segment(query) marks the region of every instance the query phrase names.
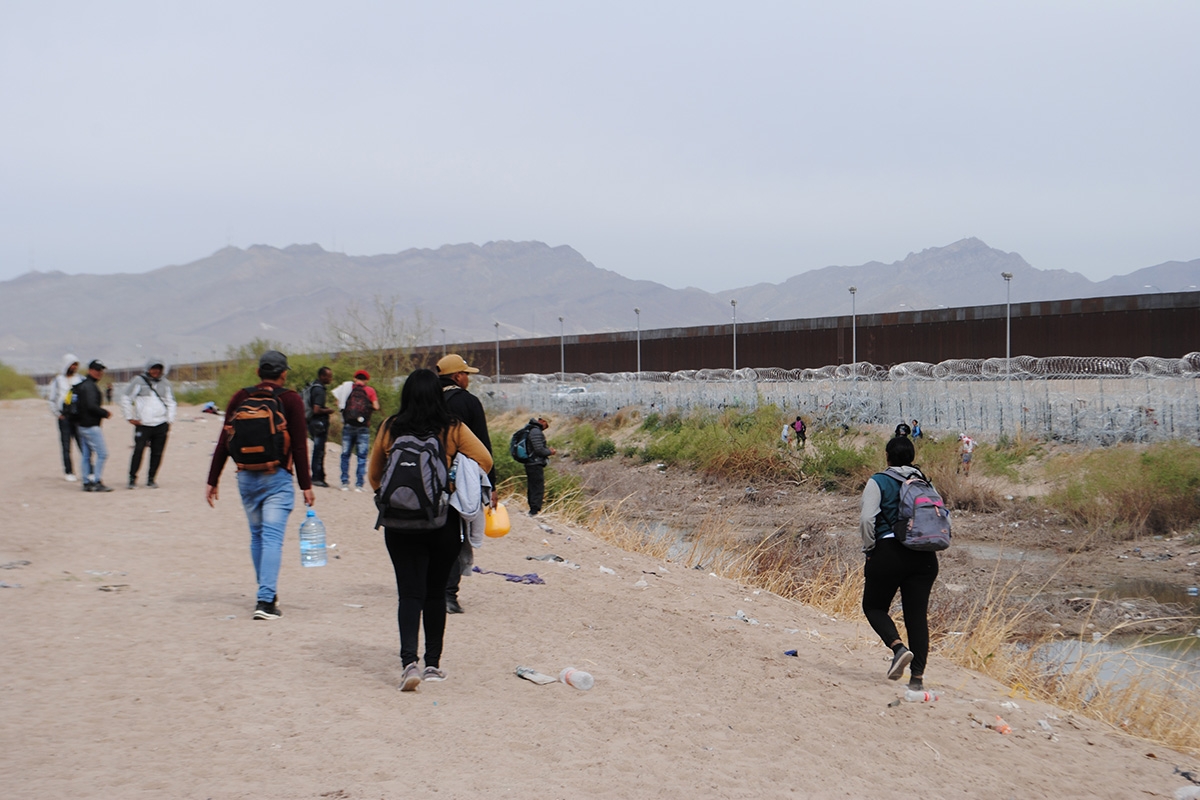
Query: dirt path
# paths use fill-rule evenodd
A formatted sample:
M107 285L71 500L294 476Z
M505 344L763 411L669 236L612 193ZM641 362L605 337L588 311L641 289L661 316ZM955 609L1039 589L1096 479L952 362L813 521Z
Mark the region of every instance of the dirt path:
M445 659L450 680L400 694L393 578L366 495L320 489L317 506L337 547L327 568L304 570L299 565L293 516L280 582L282 620L252 622L253 590L245 521L228 471L216 511L202 503L204 474L219 421L186 408L172 432L159 489L86 494L60 478L55 427L39 401L0 402L0 480L8 516L0 538L3 620L0 769L5 797L170 798L633 797L1168 797L1185 782L1171 768L1195 766L1194 760L1007 694L997 684L934 659L927 682L944 696L937 703L892 705L899 687L882 680L887 653L860 620L832 620L800 605L695 571L625 553L556 521L552 534L516 515L513 534L486 544L477 561L485 569L514 574L539 573L545 585L513 584L494 574L464 580L465 615L449 618ZM552 673L572 664L596 675L593 691L535 685L512 675L519 663ZM109 425L109 483L120 485L127 455L128 430ZM1007 737L972 724L970 715L989 720L1001 713L1014 729ZM525 559L550 552L566 557L580 569ZM759 624L735 620L739 610Z

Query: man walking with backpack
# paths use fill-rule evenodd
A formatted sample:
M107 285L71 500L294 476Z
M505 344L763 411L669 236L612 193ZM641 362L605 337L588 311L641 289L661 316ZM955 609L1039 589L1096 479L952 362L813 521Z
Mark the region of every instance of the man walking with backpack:
M478 369L468 365L460 354L448 354L436 363L444 397L451 414L465 424L491 454L492 450L485 412L479 398L467 391L471 374L478 373ZM463 608L457 599L462 575L469 574L473 561L473 549L469 536L464 536L458 560L451 570L446 587L446 598L447 612L454 614L463 613ZM494 508L496 500L496 476L494 467L486 473L492 488L490 498L485 498ZM464 518L468 525L472 523ZM482 521L482 513L478 516Z
M355 373L353 382L342 404L343 421L341 467L341 491L349 491L349 470L351 451L357 456L356 491L361 492L364 485L370 441L370 422L373 411L381 409L376 391L368 385L370 374L365 370L360 370Z
M135 427L133 451L130 463L128 489L134 489L145 449L150 447L150 457L146 487L157 488L156 478L168 437L169 428L175 419L177 405L169 381L164 378L165 368L161 360L151 359L147 364L145 372L130 381L120 400L123 416Z
M285 388L288 364L285 354L272 350L261 355L258 371L261 382L256 386L239 390L228 404L224 426L213 454L206 490L206 501L213 507L218 497L218 482L227 457L232 457L238 467L237 478L239 491L251 532L251 554L258 586L253 620L272 620L282 616L278 604L277 583L287 522L294 505L293 472L303 494L305 505L312 507L315 499L310 480L304 404L298 393Z

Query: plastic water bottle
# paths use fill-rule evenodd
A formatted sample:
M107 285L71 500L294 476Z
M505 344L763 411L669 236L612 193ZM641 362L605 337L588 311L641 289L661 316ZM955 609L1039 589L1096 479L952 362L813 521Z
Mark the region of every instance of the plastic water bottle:
M905 691L904 700L908 702L929 702L938 700L938 695L934 693L926 691L920 691L909 689Z
M560 681L575 688L582 690L590 690L594 685L594 679L592 675L588 673L572 667L567 667L562 670L559 677Z
M301 566L306 567L318 567L325 566L327 562L326 553L326 541L325 528L322 521L318 518L313 510L309 509L300 526L299 533Z

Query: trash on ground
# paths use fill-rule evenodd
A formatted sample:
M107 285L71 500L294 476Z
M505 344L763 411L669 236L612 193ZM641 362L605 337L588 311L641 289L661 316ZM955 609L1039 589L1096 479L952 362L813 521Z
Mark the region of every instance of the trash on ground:
M730 619L737 619L748 623L752 625L757 625L759 624L758 620L748 617L745 612L739 609L735 615Z
M118 592L129 588L129 584L115 584L111 585L102 585L97 588L101 591L110 592Z
M563 562L565 559L555 554L544 554L546 555L536 556L528 555L524 558L527 560L533 560L547 562Z
M634 583L634 587L641 588L646 588L649 586L648 582L644 579L640 579Z
M559 682L557 678L541 673L532 668L523 666L519 666L514 670L517 676L540 685L546 685Z
M599 566L599 571L605 574L614 575L616 574L614 570L605 566Z
M784 656L798 657L798 650L794 649L784 651Z
M510 582L534 585L544 585L545 581L539 577L536 573L531 573L523 575L518 575L482 569L478 566L474 566L471 571L481 574L491 574L500 575Z
M364 605L360 604L345 603L344 606L352 608L360 608L358 609L364 608Z
M32 562L25 560L19 560L10 562L0 565L0 569L15 569L30 565Z
M0 588L22 588L20 584L11 584L4 581L0 581Z
M550 526L544 523L538 523L538 527L542 530L547 533L555 533L554 529Z

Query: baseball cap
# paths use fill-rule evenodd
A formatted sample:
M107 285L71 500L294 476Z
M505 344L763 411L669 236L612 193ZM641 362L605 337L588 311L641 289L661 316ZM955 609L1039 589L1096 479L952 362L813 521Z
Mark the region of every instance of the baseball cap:
M107 369L106 364L97 359L91 361L88 365L88 370L96 370L103 371Z
M469 366L460 354L448 354L437 362L437 367L439 375L449 375L463 372L472 374L480 372L477 368Z
M287 358L283 353L275 350L269 350L260 355L259 368L261 372L275 378L289 369Z
M370 373L365 370L359 370L355 372L354 377L355 379L370 380Z

